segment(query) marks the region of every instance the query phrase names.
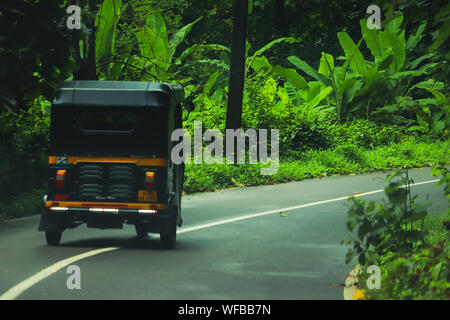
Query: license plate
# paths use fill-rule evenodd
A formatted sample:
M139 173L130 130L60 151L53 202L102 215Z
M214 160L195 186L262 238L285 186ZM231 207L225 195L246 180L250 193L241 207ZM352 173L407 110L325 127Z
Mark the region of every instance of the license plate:
M138 193L138 200L144 202L155 202L157 199L157 192L155 191L143 190L139 190Z

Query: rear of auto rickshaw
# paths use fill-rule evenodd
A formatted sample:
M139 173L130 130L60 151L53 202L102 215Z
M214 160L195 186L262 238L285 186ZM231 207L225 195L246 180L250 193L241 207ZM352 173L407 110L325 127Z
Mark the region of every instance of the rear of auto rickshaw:
M174 143L170 139L172 131L182 127L181 101L184 97L184 92L181 86L174 84L142 82L84 81L63 82L57 89L51 109L50 152L48 164L48 194L44 197L45 207L38 230L44 231L48 245L59 245L63 230L86 223L88 228L122 228L124 223L134 225L138 236L159 232L162 246L169 249L175 245L177 225L181 227L181 201L184 173L184 164L176 165L171 162L170 152Z

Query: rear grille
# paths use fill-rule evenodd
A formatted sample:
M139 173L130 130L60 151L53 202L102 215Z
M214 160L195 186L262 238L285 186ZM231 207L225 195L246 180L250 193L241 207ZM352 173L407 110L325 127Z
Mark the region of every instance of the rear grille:
M99 184L81 183L79 189L79 197L83 200L94 200L98 198L96 197L102 197L103 191L103 187Z
M134 201L136 196L136 185L135 164L112 164L104 163L100 164L82 163L78 163L78 198L82 201Z
M79 168L79 173L80 179L103 179L103 167L99 165L80 165Z

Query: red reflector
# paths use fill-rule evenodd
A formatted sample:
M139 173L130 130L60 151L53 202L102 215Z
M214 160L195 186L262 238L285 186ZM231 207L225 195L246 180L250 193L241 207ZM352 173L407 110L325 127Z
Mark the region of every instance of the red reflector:
M68 195L66 194L55 194L54 196L54 200L60 201L64 201L68 200Z
M146 189L150 190L154 188L154 186L155 172L150 171L145 173L145 185Z
M65 186L66 170L57 170L56 177L56 187L60 188L64 188Z

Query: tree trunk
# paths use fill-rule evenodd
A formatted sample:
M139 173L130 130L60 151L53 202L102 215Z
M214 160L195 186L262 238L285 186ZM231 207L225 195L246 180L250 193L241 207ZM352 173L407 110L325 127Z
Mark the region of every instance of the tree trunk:
M244 85L245 59L246 35L246 30L248 7L248 0L235 0L233 10L233 27L232 38L231 61L229 81L229 88L227 109L226 122L226 128L231 129L236 129L241 127L242 109L242 102Z

